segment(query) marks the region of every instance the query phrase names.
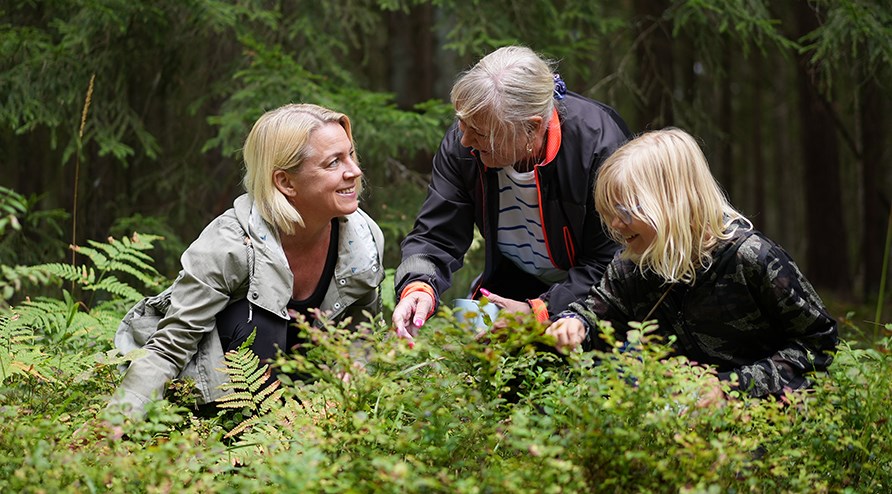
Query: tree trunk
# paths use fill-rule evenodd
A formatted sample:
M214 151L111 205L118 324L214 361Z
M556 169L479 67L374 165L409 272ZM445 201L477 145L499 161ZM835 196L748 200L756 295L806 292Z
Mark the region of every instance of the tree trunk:
M725 42L722 48L721 79L719 98L719 112L717 116L721 144L719 151L721 166L718 178L729 197L734 198L734 178L736 174L733 159L733 148L732 144L734 137L733 125L734 119L732 104L732 48L730 40L724 40Z
M753 55L752 66L753 73L752 78L753 91L750 120L751 124L753 178L752 183L754 184L753 211L754 221L758 228L765 232L765 215L767 211L766 196L766 182L770 180L766 172L764 146L762 131L766 121L763 111L763 77L764 57L757 53Z
M670 32L671 27L662 18L663 12L669 7L668 2L661 0L633 0L634 16L636 20L636 38L639 42L635 45L640 99L638 126L644 130L660 129L674 123L672 103L672 96L674 88L673 42Z
M806 204L806 268L809 278L815 285L840 292L851 290L845 226L843 222L839 151L834 120L829 103L819 89L814 71L808 60L811 53L798 54L798 93L799 109L802 123L801 142L805 167L804 177ZM812 31L819 26L816 12L812 10L809 3L804 0L796 3L796 13L800 36Z
M863 215L862 254L861 264L864 270L863 287L865 299L877 293L880 285L889 205L889 197L883 197L881 186L883 179L880 173L880 167L883 160L883 148L888 136L885 129L884 101L877 83L875 79L869 78L861 86L860 103L862 170L861 174L863 191L862 198Z

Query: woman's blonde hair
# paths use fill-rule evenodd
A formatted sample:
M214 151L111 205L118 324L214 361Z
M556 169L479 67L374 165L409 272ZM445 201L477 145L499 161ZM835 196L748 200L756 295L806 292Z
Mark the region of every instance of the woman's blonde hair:
M733 222L740 219L748 229L753 227L750 221L732 206L712 174L702 150L692 136L676 127L643 134L621 147L607 159L598 172L594 193L596 207L606 228L617 241L623 243L623 238L609 225L619 214L617 206L625 207L633 216L655 228L655 240L639 256L626 248L621 255L636 262L642 271L651 270L668 283L682 282L691 284L695 281L698 268L707 269L713 261L711 251L719 240L730 238L734 231Z
M500 48L484 57L470 69L459 76L451 91L451 100L456 112L456 117L462 121L472 121L489 132L491 151L523 136L531 138L530 118L540 116L546 128L552 116L554 107L554 78L552 70L553 63L542 58L530 49L522 46L508 46Z
M244 187L255 203L263 219L284 234L294 234L295 224L304 226L301 215L275 185L273 172L280 170L292 173L298 170L309 153L310 137L315 130L328 123L335 123L343 127L353 146L353 140L350 119L344 114L314 104L289 104L267 112L259 118L248 135L243 150L245 165ZM358 177L356 182L357 194L361 192L362 180Z

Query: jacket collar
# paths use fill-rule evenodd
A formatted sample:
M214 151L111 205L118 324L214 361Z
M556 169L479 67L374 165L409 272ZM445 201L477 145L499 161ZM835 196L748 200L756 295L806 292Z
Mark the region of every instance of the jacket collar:
M338 218L339 232L338 259L335 268L335 277L339 279L352 277L378 268L377 250L366 248L375 244L373 236L362 217L362 213L358 210L350 215ZM278 265L288 266L287 260L276 230L262 218L256 205L247 193L235 199L234 206L237 219L247 233L258 252L270 258Z
M543 161L536 166L544 166L552 162L557 155L560 148L562 139L561 124L557 109L555 108L553 111L552 117L549 121L546 137L546 155Z

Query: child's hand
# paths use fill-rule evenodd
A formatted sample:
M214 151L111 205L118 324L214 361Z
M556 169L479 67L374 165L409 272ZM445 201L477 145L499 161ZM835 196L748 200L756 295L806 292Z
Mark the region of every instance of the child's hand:
M557 339L556 348L561 351L569 351L581 344L585 337L586 333L585 328L582 322L574 317L567 317L558 320L549 326L546 330L546 334L553 336Z

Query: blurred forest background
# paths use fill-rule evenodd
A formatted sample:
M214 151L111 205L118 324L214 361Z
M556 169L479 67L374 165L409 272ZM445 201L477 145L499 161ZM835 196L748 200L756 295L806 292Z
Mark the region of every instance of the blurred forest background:
M343 111L353 119L357 146L368 183L363 205L380 223L387 237L387 267L397 266L400 239L409 229L424 196L431 156L453 116L447 94L456 75L493 48L521 43L554 60L569 89L616 107L635 132L674 125L700 137L715 172L734 202L763 231L786 247L822 293L859 302L875 302L883 279L892 188L892 4L886 0L629 0L615 1L571 0L283 0L2 0L0 12L0 266L67 260L69 244L139 232L164 235L156 267L171 278L179 267L178 256L210 220L228 207L241 190L240 147L253 121L266 110L291 102L312 102Z

